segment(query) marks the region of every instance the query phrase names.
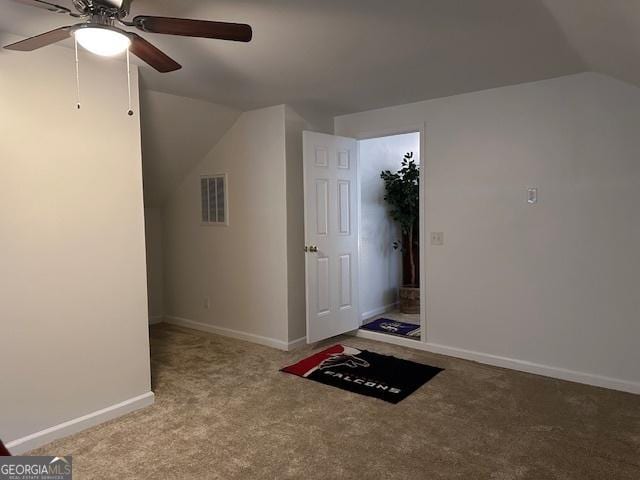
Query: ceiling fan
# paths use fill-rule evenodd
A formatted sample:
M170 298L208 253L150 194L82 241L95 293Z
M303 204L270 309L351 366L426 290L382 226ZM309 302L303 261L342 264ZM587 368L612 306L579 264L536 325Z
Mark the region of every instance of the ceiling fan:
M252 28L245 24L198 20L142 15L134 17L131 21L124 20L129 14L132 0L72 0L76 11L44 0L14 0L21 3L42 8L52 12L65 14L84 21L73 25L61 27L53 30L3 47L10 50L31 51L73 37L84 48L98 55L111 56L121 53L128 49L133 54L160 72L166 73L181 69L181 65L136 33L127 31L117 26L134 27L143 32L247 42L252 39Z

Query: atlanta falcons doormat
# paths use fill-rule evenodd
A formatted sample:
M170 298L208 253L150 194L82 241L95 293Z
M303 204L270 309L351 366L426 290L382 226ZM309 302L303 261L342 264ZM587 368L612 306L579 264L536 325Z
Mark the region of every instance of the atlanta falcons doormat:
M338 344L304 359L293 365L283 368L281 371L361 394L378 398L393 403L398 403L442 371L443 369L410 361L344 346Z
M367 330L399 336L420 339L420 325L397 321L385 318L379 318L369 323L362 325L361 328Z

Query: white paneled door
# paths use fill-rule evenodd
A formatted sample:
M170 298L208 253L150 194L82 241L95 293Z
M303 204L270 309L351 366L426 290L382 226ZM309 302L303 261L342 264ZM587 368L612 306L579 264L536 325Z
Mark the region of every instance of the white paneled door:
M306 286L307 296L307 342L312 343L359 328L358 287L358 223L357 211L357 144L355 139L304 131L303 135L304 155L305 223Z

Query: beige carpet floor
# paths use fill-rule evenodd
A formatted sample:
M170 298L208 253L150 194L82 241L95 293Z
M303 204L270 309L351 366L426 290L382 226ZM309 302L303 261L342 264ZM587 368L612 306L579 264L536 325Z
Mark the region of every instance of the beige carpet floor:
M157 397L155 405L48 445L31 454L73 454L75 479L360 479L488 479L493 480L522 479L541 480L560 479L593 480L640 479L640 397L487 366L352 337L341 337L341 343L443 367L443 372L397 406L278 372L279 368L307 355L311 349L286 353L261 346L162 324L151 328L153 387Z

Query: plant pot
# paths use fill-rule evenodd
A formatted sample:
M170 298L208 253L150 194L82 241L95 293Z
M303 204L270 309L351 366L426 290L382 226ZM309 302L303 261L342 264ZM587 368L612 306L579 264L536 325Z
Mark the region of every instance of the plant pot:
M420 314L420 288L417 286L412 286L408 285L399 287L399 293L400 309L401 313L408 314Z

